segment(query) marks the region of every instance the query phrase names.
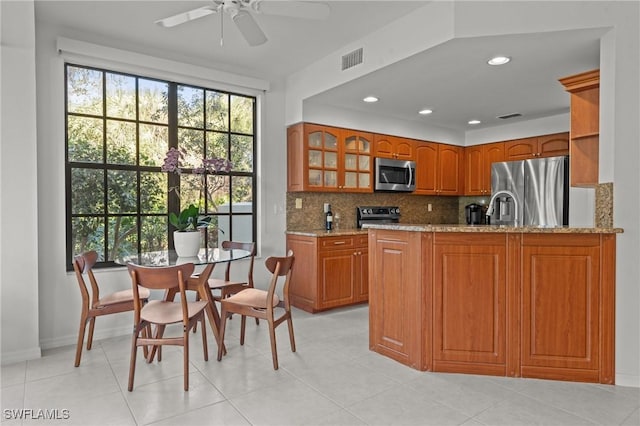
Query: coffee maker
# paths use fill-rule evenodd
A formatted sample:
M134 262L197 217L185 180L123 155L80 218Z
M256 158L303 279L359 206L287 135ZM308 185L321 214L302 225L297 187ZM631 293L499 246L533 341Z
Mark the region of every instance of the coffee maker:
M465 206L465 211L466 223L469 225L480 225L485 224L485 207L479 204L473 203Z

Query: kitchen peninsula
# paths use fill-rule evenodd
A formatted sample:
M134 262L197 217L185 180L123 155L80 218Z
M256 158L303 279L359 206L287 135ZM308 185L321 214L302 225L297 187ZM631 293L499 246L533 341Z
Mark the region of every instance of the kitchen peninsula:
M615 257L616 234L623 231L618 228L560 228L436 225L368 224L370 349L419 370L577 381L614 384Z

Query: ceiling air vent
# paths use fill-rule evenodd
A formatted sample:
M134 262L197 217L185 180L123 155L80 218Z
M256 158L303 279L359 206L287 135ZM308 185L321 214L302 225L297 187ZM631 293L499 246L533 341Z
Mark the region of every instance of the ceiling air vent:
M363 62L363 47L342 56L342 71L346 70Z
M503 119L509 119L522 116L522 114L518 113L510 113L512 114L501 115L503 116L499 116L496 118Z

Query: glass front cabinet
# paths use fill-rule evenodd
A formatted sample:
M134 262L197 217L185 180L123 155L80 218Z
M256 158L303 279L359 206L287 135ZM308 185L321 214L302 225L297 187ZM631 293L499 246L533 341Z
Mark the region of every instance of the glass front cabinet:
M372 173L373 169L372 148L373 134L334 127L303 123L299 123L288 128L287 136L288 174L288 191L323 191L372 192Z

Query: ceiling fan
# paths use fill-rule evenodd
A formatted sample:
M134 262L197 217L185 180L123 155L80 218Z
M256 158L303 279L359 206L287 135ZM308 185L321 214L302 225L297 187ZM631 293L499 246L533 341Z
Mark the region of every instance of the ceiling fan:
M267 38L251 14L277 15L290 17L319 20L328 18L330 10L328 4L291 0L285 1L253 0L210 0L212 4L155 21L159 25L165 27L172 27L219 12L221 19L221 46L223 43L222 20L224 13L229 15L247 42L251 46L257 46L266 42Z

